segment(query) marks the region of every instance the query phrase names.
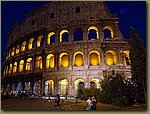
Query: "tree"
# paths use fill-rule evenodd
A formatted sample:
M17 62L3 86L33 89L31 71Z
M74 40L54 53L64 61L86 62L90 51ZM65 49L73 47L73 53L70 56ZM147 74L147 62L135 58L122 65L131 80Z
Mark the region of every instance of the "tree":
M145 50L143 42L135 28L131 27L130 28L130 32L129 30L130 36L129 42L130 46L130 52L129 54L131 62L131 66L132 80L133 84L134 82L135 88L135 93L133 94L137 95L137 97L141 99L144 98L145 98L144 101L146 101L146 48Z

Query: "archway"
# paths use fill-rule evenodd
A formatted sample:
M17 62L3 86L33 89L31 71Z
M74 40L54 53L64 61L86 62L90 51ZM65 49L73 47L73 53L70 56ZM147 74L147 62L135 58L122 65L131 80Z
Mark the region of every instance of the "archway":
M38 69L42 69L42 56L38 56L36 57L36 61L35 68Z
M43 46L44 44L44 36L42 35L40 35L37 40L37 47Z
M94 26L92 26L88 28L88 40L98 39L98 28Z
M106 26L103 28L104 34L104 38L114 38L113 28L110 26Z
M30 40L29 39L28 50L32 50L30 49L34 48L34 38L32 38Z
M25 82L24 85L24 89L26 93L27 94L29 94L27 95L31 94L31 82Z
M32 58L28 58L26 62L26 70L28 71L32 70Z
M100 87L100 83L99 79L94 78L94 79L91 80L90 84L90 88L95 88L99 89Z
M84 57L82 52L76 52L74 55L74 66L84 66Z
M33 90L34 95L39 96L41 95L41 81L39 81L41 80L37 81L34 83Z
M91 51L89 54L89 65L95 66L100 64L100 53L97 51Z
M54 43L55 43L55 33L53 32L51 32L48 34L47 41L48 46L50 43L50 45Z
M67 79L62 79L64 80L60 80L58 84L58 93L61 95L68 95L68 83Z
M122 61L123 65L130 65L130 61L129 52L128 50L124 50L122 54Z
M68 67L69 63L69 57L67 53L61 53L59 56L59 61L60 67Z
M74 86L75 96L77 96L78 89L86 88L85 87L85 85L84 80L80 79L76 79L78 80L75 80Z
M52 80L47 80L45 83L45 95L47 96L55 94L54 93L54 81Z
M68 42L69 33L68 35L69 32L66 30L62 30L60 33L60 42L66 42L64 41Z
M80 29L77 29L74 33L74 41L79 41L83 40L83 33L82 29L78 28Z
M24 69L24 60L20 60L19 65L19 72L22 72Z
M115 51L111 50L110 50L106 52L106 64L109 65L114 65L118 62L117 61L116 57L117 59Z
M48 54L46 58L46 68L54 68L54 55L52 54Z
M26 42L25 40L22 44L21 48L21 52L24 52L26 48Z

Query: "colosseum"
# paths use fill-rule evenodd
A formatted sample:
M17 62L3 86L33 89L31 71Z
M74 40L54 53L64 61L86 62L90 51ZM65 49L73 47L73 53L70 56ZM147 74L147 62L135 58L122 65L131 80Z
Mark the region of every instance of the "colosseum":
M9 33L8 38L8 43L7 48L5 54L5 60L3 64L1 84L2 91L10 91L19 92L24 91L28 94L41 95L43 92L47 96L56 94L72 96L76 96L78 88L96 88L101 89L100 81L107 77L113 71L121 74L125 80L129 80L131 77L131 70L129 54L129 45L127 41L123 36L119 28L118 24L118 20L117 16L111 13L108 8L105 2L97 2L95 1L91 2L87 1L81 2L69 1L65 2L61 1L55 2L50 2L37 9L33 10L27 14L25 19L19 24L14 25Z

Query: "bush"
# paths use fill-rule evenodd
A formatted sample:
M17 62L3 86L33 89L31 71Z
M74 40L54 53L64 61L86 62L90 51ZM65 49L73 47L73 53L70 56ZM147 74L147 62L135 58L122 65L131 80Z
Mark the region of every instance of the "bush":
M113 104L117 106L122 106L120 107L125 106L129 105L129 100L125 97L117 97L119 98L115 98L113 102Z

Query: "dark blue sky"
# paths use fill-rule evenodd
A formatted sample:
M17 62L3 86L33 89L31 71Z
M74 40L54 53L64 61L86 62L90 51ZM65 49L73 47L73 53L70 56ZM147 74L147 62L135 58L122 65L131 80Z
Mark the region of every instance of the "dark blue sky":
M129 27L132 26L136 28L142 39L143 37L145 48L146 46L146 2L142 2L138 1L134 2L124 2L118 1L120 2L106 2L112 14L117 14L117 16L119 19L119 26L124 38L129 38ZM4 52L6 51L7 41L7 37L9 32L14 24L19 23L25 19L25 15L32 10L41 6L48 2L26 2L28 1L20 2L8 2L4 1L6 2L1 2L1 24L2 22L1 29L1 34L2 32L1 39L1 63L3 63L4 59Z

